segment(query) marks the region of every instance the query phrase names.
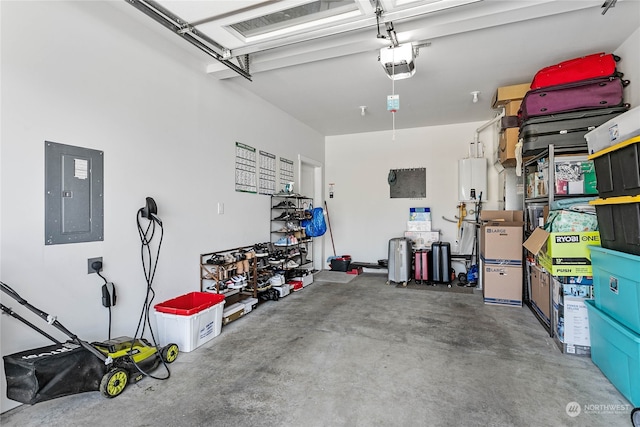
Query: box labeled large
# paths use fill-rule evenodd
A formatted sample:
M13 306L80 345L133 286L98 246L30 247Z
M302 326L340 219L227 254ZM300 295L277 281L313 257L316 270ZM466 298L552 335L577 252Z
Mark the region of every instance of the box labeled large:
M596 307L594 301L586 301L586 305L589 312L589 319L591 335L591 358L594 363L617 389L636 407L640 407L640 335L635 333Z
M550 233L541 228L537 228L522 245L536 256L539 264L554 276L592 276L592 271L590 246L600 246L599 231L580 232Z
M482 271L483 293L484 303L493 305L522 306L523 285L523 272L521 266L492 265L484 263Z
M480 255L486 264L493 264L517 266L522 266L522 252L521 247L522 243L524 222L523 221L523 211L482 211L481 215L481 219L484 223L480 231L481 245Z
M222 315L225 295L200 292L193 292L155 305L156 322L158 327L158 335L160 344L164 346L170 343L176 343L182 352L189 352L212 339L220 334L222 325Z
M636 333L640 334L640 256L633 255L604 248L591 247L595 301L596 307Z

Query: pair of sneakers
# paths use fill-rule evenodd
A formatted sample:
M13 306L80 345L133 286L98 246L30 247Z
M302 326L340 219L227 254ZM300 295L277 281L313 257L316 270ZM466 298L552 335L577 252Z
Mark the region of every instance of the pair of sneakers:
M288 236L284 236L277 240L274 244L276 246L288 246L297 245L299 241L298 240L295 236L291 235L286 235Z
M227 287L231 289L241 289L247 286L247 281L245 276L243 275L237 275L232 277L230 280L233 283L226 283Z

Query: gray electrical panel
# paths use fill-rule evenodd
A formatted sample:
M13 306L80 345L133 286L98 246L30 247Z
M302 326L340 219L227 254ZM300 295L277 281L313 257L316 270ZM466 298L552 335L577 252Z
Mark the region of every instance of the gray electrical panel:
M104 220L103 201L103 152L96 150L45 141L45 244L49 245L103 240L103 224Z

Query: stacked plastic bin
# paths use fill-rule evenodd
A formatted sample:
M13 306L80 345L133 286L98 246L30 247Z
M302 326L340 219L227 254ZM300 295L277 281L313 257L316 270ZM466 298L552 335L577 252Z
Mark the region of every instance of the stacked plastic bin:
M600 232L601 247L591 247L591 257L595 299L588 303L592 360L619 391L636 407L640 406L640 164L640 118L640 109L634 108L599 127L585 136L595 165L599 198L591 202L596 208Z

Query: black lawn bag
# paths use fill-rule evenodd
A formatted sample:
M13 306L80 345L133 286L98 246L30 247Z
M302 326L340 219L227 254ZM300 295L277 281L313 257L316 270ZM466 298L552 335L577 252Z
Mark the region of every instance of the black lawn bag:
M99 390L101 379L107 371L107 366L91 352L76 343L66 342L24 351L4 356L4 366L7 384L7 398L26 404L32 404L60 397L78 393Z

